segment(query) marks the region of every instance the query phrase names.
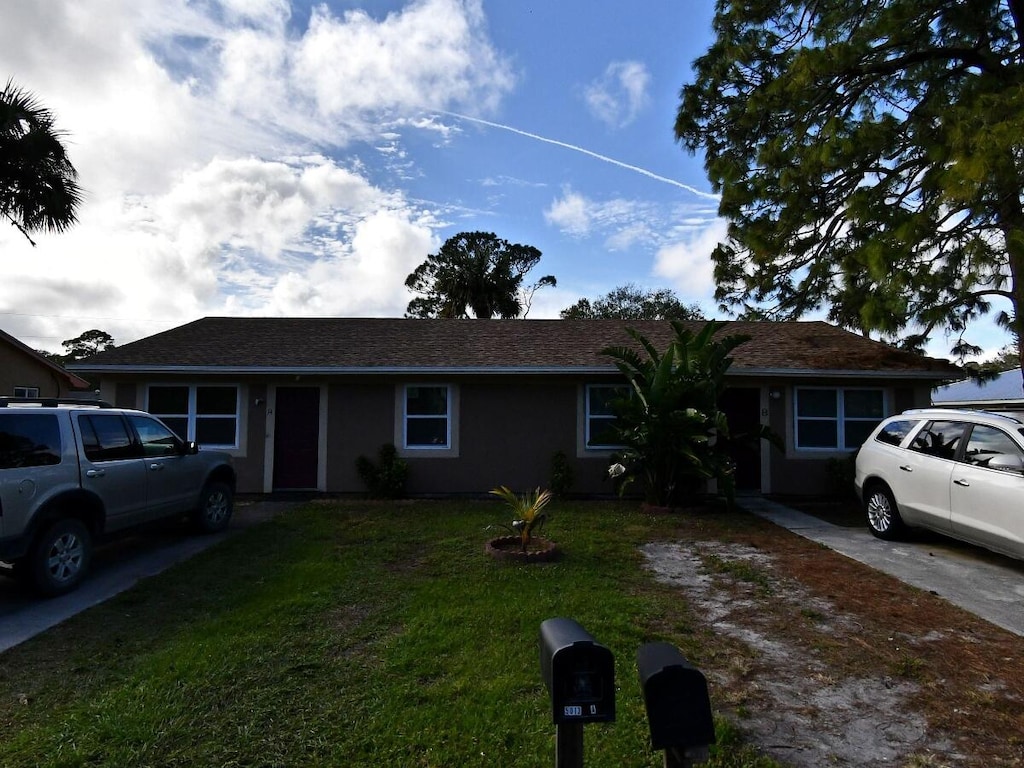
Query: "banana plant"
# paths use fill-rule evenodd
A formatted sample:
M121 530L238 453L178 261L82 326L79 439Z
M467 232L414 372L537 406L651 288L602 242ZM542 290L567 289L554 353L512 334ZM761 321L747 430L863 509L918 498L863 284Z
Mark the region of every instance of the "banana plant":
M613 403L617 418L614 427L619 443L626 446L609 472L623 490L633 481L641 482L647 502L660 506L670 506L695 493L702 481L715 478L725 496L731 500L734 492L734 464L724 447L730 435L728 422L718 403L725 386L725 375L732 363L731 352L750 338L741 334L715 338L723 323L711 320L697 333L690 332L679 321L671 321L675 337L663 353L632 327L626 331L638 346L610 346L601 352L612 359L629 384L629 395Z
M548 490L541 491L539 487L532 492L519 496L506 486L501 486L488 492L503 499L513 512L513 521L508 524L498 524L515 536L519 537L522 551L526 552L533 533L541 531L549 516L544 510L545 506L553 499L553 494Z

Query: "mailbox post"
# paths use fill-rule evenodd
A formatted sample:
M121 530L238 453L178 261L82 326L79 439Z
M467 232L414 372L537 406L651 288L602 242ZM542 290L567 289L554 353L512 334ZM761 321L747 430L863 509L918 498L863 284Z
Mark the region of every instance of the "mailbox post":
M715 743L714 726L706 680L703 674L687 661L675 647L667 643L649 643L640 647L637 653L637 666L647 712L653 749L665 749L664 768L684 768L707 761L709 744Z
M539 640L541 673L551 698L553 723L556 727L556 768L583 768L583 724L590 722L606 722L615 720L614 658L610 650L600 644L575 621L567 618L552 618L541 623Z

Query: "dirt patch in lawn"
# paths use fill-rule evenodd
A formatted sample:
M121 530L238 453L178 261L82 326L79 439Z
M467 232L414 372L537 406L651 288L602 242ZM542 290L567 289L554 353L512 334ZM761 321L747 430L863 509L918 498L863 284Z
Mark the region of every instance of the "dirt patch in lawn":
M934 596L759 519L731 525L728 515L679 515L676 535L643 547L646 564L658 580L682 591L692 611L691 619L705 636L698 664L708 677L713 705L770 756L792 766L1024 766L1024 639L990 624Z

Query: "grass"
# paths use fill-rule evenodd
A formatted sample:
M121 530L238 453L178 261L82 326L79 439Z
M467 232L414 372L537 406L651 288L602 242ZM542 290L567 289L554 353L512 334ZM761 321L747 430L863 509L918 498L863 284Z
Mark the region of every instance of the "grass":
M698 630L679 592L654 582L641 568L637 545L673 524L616 504L555 504L549 533L567 552L557 563L521 566L493 562L483 554L485 528L505 512L494 502L346 503L312 505L246 532L0 656L0 766L373 766L539 766L553 761L554 735L548 695L540 679L537 643L540 622L555 615L574 618L615 653L618 721L585 727L586 766L661 766L662 754L652 752L635 665L635 650L646 641L674 642L697 666L714 638ZM732 725L721 719L710 766L759 768L776 765L744 745Z
M761 569L749 562L738 560L728 560L715 554L710 554L703 557L705 568L713 573L726 574L738 580L756 586L762 595L771 595L773 587L769 576Z

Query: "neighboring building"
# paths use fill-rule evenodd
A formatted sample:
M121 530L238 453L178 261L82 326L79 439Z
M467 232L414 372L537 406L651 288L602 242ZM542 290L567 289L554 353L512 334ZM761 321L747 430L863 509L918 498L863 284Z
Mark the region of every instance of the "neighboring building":
M74 390L85 390L89 388L89 382L71 373L0 329L0 396L39 397L59 397L71 395Z
M480 494L500 484L521 490L548 485L553 454L561 450L570 458L575 478L573 493L595 495L613 492L605 473L614 449L602 435L610 417L604 401L624 379L601 349L611 345L633 345L624 328L634 327L663 351L673 336L669 322L601 320L437 320L319 318L206 318L93 356L73 368L100 380L101 397L121 406L134 406L155 413L186 438L234 452L240 492L311 490L330 493L364 492L354 466L359 455L375 457L382 443L394 443L411 466L407 489L411 495ZM786 439L784 453L761 443L736 454L740 490L790 494L816 494L828 490L826 459L848 456L885 415L928 404L932 387L961 374L951 363L903 352L821 322L732 322L720 333L749 335L752 339L735 350L724 406L734 433L765 423ZM704 322L686 323L696 331Z
M982 382L967 379L936 388L932 394L932 405L983 409L997 411L1024 412L1024 381L1020 367L998 374L993 380Z

